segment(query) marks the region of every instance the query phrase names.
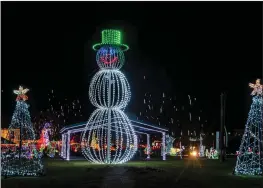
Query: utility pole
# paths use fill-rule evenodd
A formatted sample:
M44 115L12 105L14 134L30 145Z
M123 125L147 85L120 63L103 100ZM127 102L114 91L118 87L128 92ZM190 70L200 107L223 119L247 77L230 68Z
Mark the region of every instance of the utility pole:
M225 161L225 153L224 148L225 150L224 143L224 134L225 118L225 107L226 103L225 102L225 98L226 94L225 93L221 93L221 98L220 96L221 102L221 109L220 118L221 116L220 121L220 161L223 162Z

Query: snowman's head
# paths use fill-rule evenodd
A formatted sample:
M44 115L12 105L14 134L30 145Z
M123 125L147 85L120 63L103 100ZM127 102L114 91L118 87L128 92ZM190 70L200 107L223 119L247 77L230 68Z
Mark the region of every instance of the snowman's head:
M124 55L123 51L120 48L120 47L112 45L103 45L98 51L96 57L97 62L98 66L102 69L119 69L123 66L125 58Z

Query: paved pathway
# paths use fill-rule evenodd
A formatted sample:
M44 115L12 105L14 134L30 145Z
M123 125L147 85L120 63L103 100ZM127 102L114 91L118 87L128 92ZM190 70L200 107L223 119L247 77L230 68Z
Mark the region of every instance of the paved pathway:
M100 187L103 188L108 188L112 187L116 188L121 187L129 188L133 188L135 184L135 181L131 179L131 173L126 171L128 170L123 167L116 167L114 168L110 168L110 171L108 172L107 173L102 181L103 182Z

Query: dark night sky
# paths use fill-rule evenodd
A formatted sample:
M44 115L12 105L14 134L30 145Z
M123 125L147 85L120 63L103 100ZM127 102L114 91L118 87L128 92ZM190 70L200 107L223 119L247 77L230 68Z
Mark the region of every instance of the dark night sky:
M21 83L32 90L29 95L32 108L36 111L40 110L45 105L43 101L46 91L52 88L63 94L74 97L79 97L86 106L91 106L88 99L88 85L94 73L98 70L95 60L95 53L91 48L92 44L100 42L100 30L104 28L114 28L121 29L124 33L124 42L130 46L130 51L126 55L126 63L123 69L131 85L132 91L132 100L128 110L134 111L139 109L141 101L137 100L143 95L141 91L142 85L139 78L145 75L151 78L151 84L147 87L153 87L160 91L165 91L175 94L193 94L199 97L205 105L210 120L217 126L219 125L219 113L220 91L227 91L227 125L232 128L243 128L250 102L248 83L262 76L262 10L261 2L247 3L190 3L172 2L166 3L150 2L116 2L108 3L104 2L58 3L27 3L1 2L2 6L2 116L6 121L10 120L14 106L15 96L11 92Z

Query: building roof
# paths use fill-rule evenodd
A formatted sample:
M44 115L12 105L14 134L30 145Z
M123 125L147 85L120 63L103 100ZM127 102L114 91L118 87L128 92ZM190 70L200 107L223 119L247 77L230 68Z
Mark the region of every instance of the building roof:
M1 137L1 144L16 144L14 142L10 141L5 138Z
M159 133L168 132L168 129L163 127L154 125L148 122L147 122L140 120L136 120L138 119L135 115L131 114L127 114L133 126L136 133L143 134L154 134ZM86 128L87 124L87 122L82 122L80 123L74 124L63 127L60 131L60 133L65 133L69 131L69 132L73 133L77 132L81 132L89 128Z

